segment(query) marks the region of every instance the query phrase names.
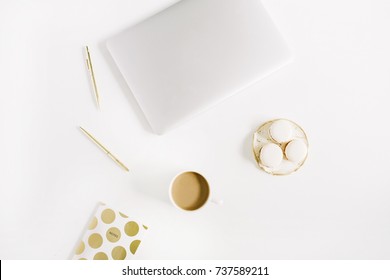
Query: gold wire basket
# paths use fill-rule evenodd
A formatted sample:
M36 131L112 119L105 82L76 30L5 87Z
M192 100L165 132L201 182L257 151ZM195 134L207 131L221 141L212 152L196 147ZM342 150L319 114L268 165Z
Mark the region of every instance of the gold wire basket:
M252 146L254 155L258 166L266 172L273 175L288 175L293 173L299 169L303 165L307 158L307 154L303 160L299 162L293 162L288 160L283 152L283 159L281 164L276 168L271 168L266 166L261 162L260 157L260 151L263 146L270 143L273 143L277 145L284 151L286 146L290 142L279 143L272 139L269 132L270 127L275 121L282 120L288 121L291 125L293 131L291 140L298 139L302 140L306 145L308 149L309 145L308 140L306 134L302 128L297 124L289 120L283 119L275 119L267 122L261 125L256 131L253 136L253 141Z

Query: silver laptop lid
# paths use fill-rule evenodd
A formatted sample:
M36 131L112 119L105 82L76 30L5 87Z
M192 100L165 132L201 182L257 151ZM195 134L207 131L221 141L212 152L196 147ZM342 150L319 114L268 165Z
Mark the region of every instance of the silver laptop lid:
M128 29L124 32L108 40L107 47L155 133L162 133L261 79L291 61L291 54L284 40L259 0L182 0L176 4Z

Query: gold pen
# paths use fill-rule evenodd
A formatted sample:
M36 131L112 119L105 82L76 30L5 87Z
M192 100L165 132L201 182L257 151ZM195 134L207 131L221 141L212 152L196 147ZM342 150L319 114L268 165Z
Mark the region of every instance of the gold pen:
M100 109L100 98L97 87L93 68L90 54L88 46L85 46L86 54L86 61L88 70L90 75L93 88L95 96L98 109Z
M83 128L80 125L80 130L93 142L102 150L115 162L123 169L128 172L129 172L129 169L117 158L106 148L93 136Z

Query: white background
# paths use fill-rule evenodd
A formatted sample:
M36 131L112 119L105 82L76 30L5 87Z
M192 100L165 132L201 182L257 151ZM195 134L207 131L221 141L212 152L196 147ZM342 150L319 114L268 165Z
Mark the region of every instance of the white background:
M166 0L56 1L0 1L0 213L0 259L65 259L69 258L98 202L103 201L151 226L147 239L141 244L138 257L144 259L377 259L390 258L390 183L388 159L390 155L389 137L390 45L390 1L345 0L313 1L264 0L264 4L294 51L295 61L257 84L180 127L162 136L153 134L126 85L113 64L104 46L106 39L172 3ZM297 174L285 177L272 177L257 168L251 152L251 135L260 124L270 119L281 117L288 118L300 124L307 132L310 142L309 159ZM196 213L182 213L169 204L167 191L170 180L176 173L189 169L200 171L210 180L214 192L226 201L222 207L211 205ZM131 168L130 174L123 172L79 132L78 125L82 125L89 130ZM101 112L96 109L83 56L83 47L89 44L103 104Z
M268 276L252 275L234 275L234 268L229 276L230 269L227 268L227 273L222 269L219 270L219 274L224 280L235 279L233 280L242 279L248 280L252 279L283 280L287 279L296 280L326 280L330 279L339 280L349 279L360 280L372 279L379 280L388 280L390 276L389 265L389 260L285 260L206 260L141 260L106 262L71 262L63 260L57 261L37 261L25 260L21 261L7 260L2 262L1 278L5 280L35 279L42 280L52 280L54 275L58 280L79 279L136 279L140 279L144 280L153 279L167 279L167 276L151 276L139 275L140 273L135 272L136 276L122 276L124 268L126 272L129 265L130 271L138 268L157 269L177 269L178 265L182 270L183 275L189 268L191 276L169 276L169 279L215 279L218 272L218 267L224 266L227 267L238 267L238 272L240 267L262 267L261 273L266 274L264 267L267 267ZM199 273L195 277L192 269L206 269L207 275Z

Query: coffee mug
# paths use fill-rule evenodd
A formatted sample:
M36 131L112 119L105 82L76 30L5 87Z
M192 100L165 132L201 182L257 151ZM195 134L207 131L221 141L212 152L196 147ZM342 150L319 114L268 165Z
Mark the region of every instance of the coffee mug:
M180 173L174 177L170 185L169 192L170 199L174 206L182 210L189 211L194 211L200 209L210 201L220 205L224 202L223 201L211 198L211 191L209 183L204 176L197 172L193 171L186 171Z

